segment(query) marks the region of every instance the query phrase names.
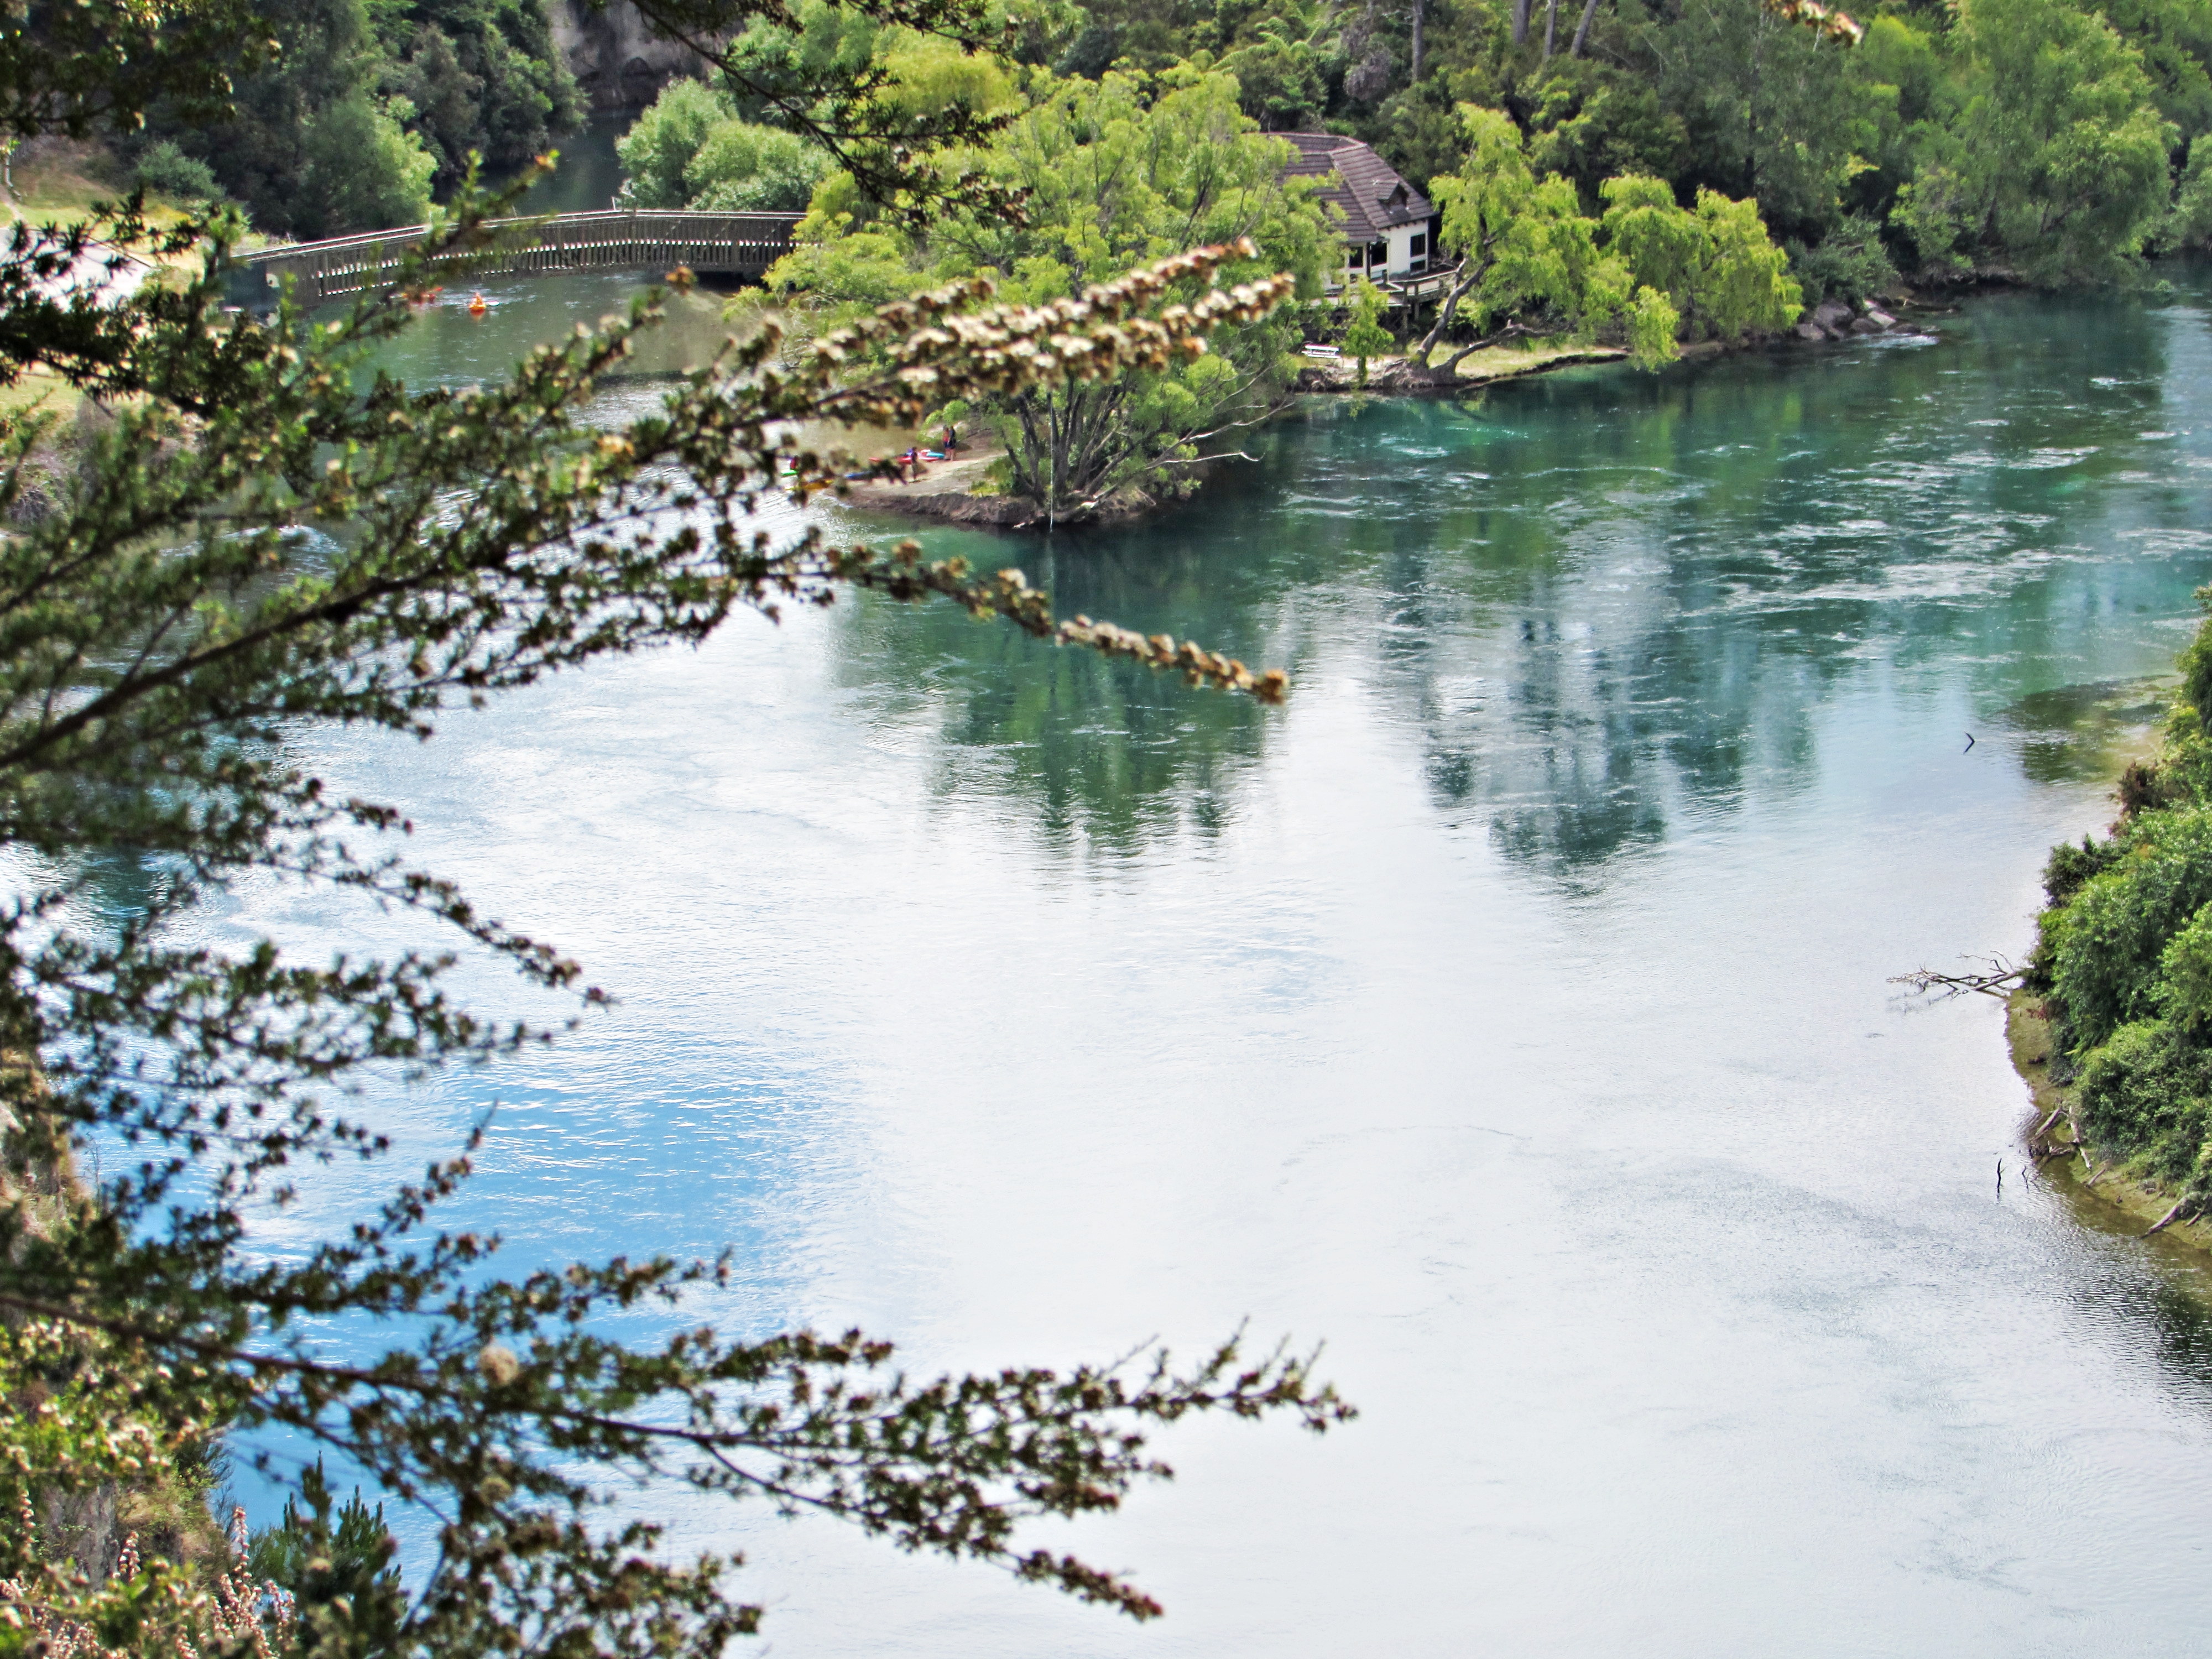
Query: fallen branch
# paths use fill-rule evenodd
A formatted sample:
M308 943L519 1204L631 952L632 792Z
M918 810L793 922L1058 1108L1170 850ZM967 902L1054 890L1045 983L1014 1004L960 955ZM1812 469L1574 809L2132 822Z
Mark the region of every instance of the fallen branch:
M2179 1221L2185 1222L2195 1219L2198 1207L2197 1200L2188 1196L2179 1200L2155 1224L2141 1237L2146 1237L2157 1234Z
M2000 954L1984 957L1965 957L1968 961L1986 961L1990 968L1988 972L1956 975L1923 969L1902 975L1892 976L1887 982L1907 985L1920 994L1940 990L1946 998L1974 992L2002 998L2024 982L2027 970Z

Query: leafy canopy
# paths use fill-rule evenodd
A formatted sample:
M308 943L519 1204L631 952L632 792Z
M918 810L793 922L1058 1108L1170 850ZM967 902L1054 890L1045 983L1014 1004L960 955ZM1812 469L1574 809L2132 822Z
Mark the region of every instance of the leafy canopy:
M1504 112L1468 106L1461 112L1467 146L1458 172L1433 179L1430 191L1443 213L1439 244L1462 259L1432 328L1417 354L1437 377L1449 376L1472 351L1516 337L1617 336L1640 365L1652 366L1676 356L1678 335L1734 340L1786 326L1798 315L1802 298L1782 251L1772 243L1753 204L1702 191L1694 210L1682 209L1664 181L1635 175L1610 179L1600 187L1607 208L1601 218L1587 215L1573 183L1558 175L1538 176L1522 133ZM1451 330L1462 322L1473 328L1475 340L1444 348Z
M674 81L617 144L626 177L625 198L641 208L744 211L799 212L805 208L815 186L829 170L828 156L794 134L743 120L736 115L734 100L696 81Z
M2162 748L2154 765L2132 767L2121 785L2124 814L2106 839L2054 848L2045 874L2046 897L2027 987L2044 996L2057 1051L2079 1073L2077 1123L2100 1159L2166 1184L2179 1194L2178 1217L2203 1214L2212 1204L2212 731L2203 715L2212 699L2212 622L2180 657L2185 682L2170 710ZM2212 605L2212 588L2198 594Z
M986 148L962 153L958 163L1025 204L1018 223L982 204L946 212L922 231L854 228L867 210L848 177L825 181L794 250L770 275L772 289L832 315L922 283L986 275L1006 293L1035 304L1048 304L1194 246L1249 243L1252 262L1231 273L1284 272L1285 293L1316 294L1335 240L1311 180L1282 178L1290 146L1258 132L1239 107L1235 81L1221 74L1192 75L1156 98L1133 77L1110 73L1101 80L1047 82L1032 106ZM1052 381L948 401L948 419L981 418L1005 445L1012 488L1055 520L1094 514L1127 491L1179 495L1211 441L1262 419L1283 401L1295 319L1257 317L1218 340L1217 349L1113 381Z

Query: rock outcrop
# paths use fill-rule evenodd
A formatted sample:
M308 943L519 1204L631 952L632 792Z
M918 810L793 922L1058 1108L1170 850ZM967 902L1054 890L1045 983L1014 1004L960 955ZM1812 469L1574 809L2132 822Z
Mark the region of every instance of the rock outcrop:
M605 111L641 108L651 103L671 80L684 76L702 76L708 68L704 59L685 45L654 37L643 17L628 0L610 0L604 10L592 10L579 0L557 0L550 9L555 42L564 54L572 74L594 110Z
M1888 332L1899 327L1896 316L1870 303L1856 313L1851 306L1839 300L1829 299L1810 311L1793 331L1801 338L1814 342Z

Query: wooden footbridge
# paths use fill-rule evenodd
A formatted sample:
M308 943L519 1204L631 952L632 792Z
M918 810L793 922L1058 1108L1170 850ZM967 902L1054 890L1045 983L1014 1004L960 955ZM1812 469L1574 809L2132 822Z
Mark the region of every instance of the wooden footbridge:
M758 277L791 247L799 215L619 210L488 221L487 228L500 234L500 250L474 267L470 275L534 275L592 270L643 270L660 272L684 265L697 274ZM301 299L310 303L381 289L394 282L402 257L422 241L428 227L418 226L261 250L235 258L240 299L250 303L272 301L283 276L296 278Z

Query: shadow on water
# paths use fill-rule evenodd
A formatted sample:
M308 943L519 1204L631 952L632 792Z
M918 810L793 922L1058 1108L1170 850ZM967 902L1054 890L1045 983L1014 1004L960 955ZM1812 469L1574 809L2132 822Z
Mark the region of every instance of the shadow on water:
M626 112L593 116L579 131L560 137L552 147L559 157L553 174L537 180L525 193L516 210L529 215L609 210L624 182L617 143L635 117Z
M2176 677L2169 675L2143 679L2069 686L2027 695L1998 714L1997 720L2021 734L2021 761L2027 776L2039 783L2070 783L2110 781L2130 762L2154 752Z
M2070 691L2085 633L2115 613L2147 618L2132 674L2160 669L2212 549L2197 501L2212 440L2185 432L2167 387L2212 365L2197 316L2145 303L1996 296L1939 321L1933 332L1826 352L1758 352L1644 374L1612 367L1570 370L1458 401L1315 399L1251 444L1258 463L1219 473L1194 500L1136 525L1041 542L944 530L917 532L933 551L1023 566L1053 587L1059 609L1178 634L1298 675L1350 673L1373 689L1419 750L1433 810L1531 870L1581 885L1697 817L1803 787L1838 686L1881 680L1899 697L1960 696L2010 731L2030 777L2084 777L2141 728L2147 694ZM943 787L999 792L1054 836L1078 829L1119 848L1235 817L1240 771L1270 742L1267 717L1214 698L1187 698L1125 665L1086 663L938 615L887 620L865 605L848 616L858 655L895 658L888 680L926 683L943 746Z

